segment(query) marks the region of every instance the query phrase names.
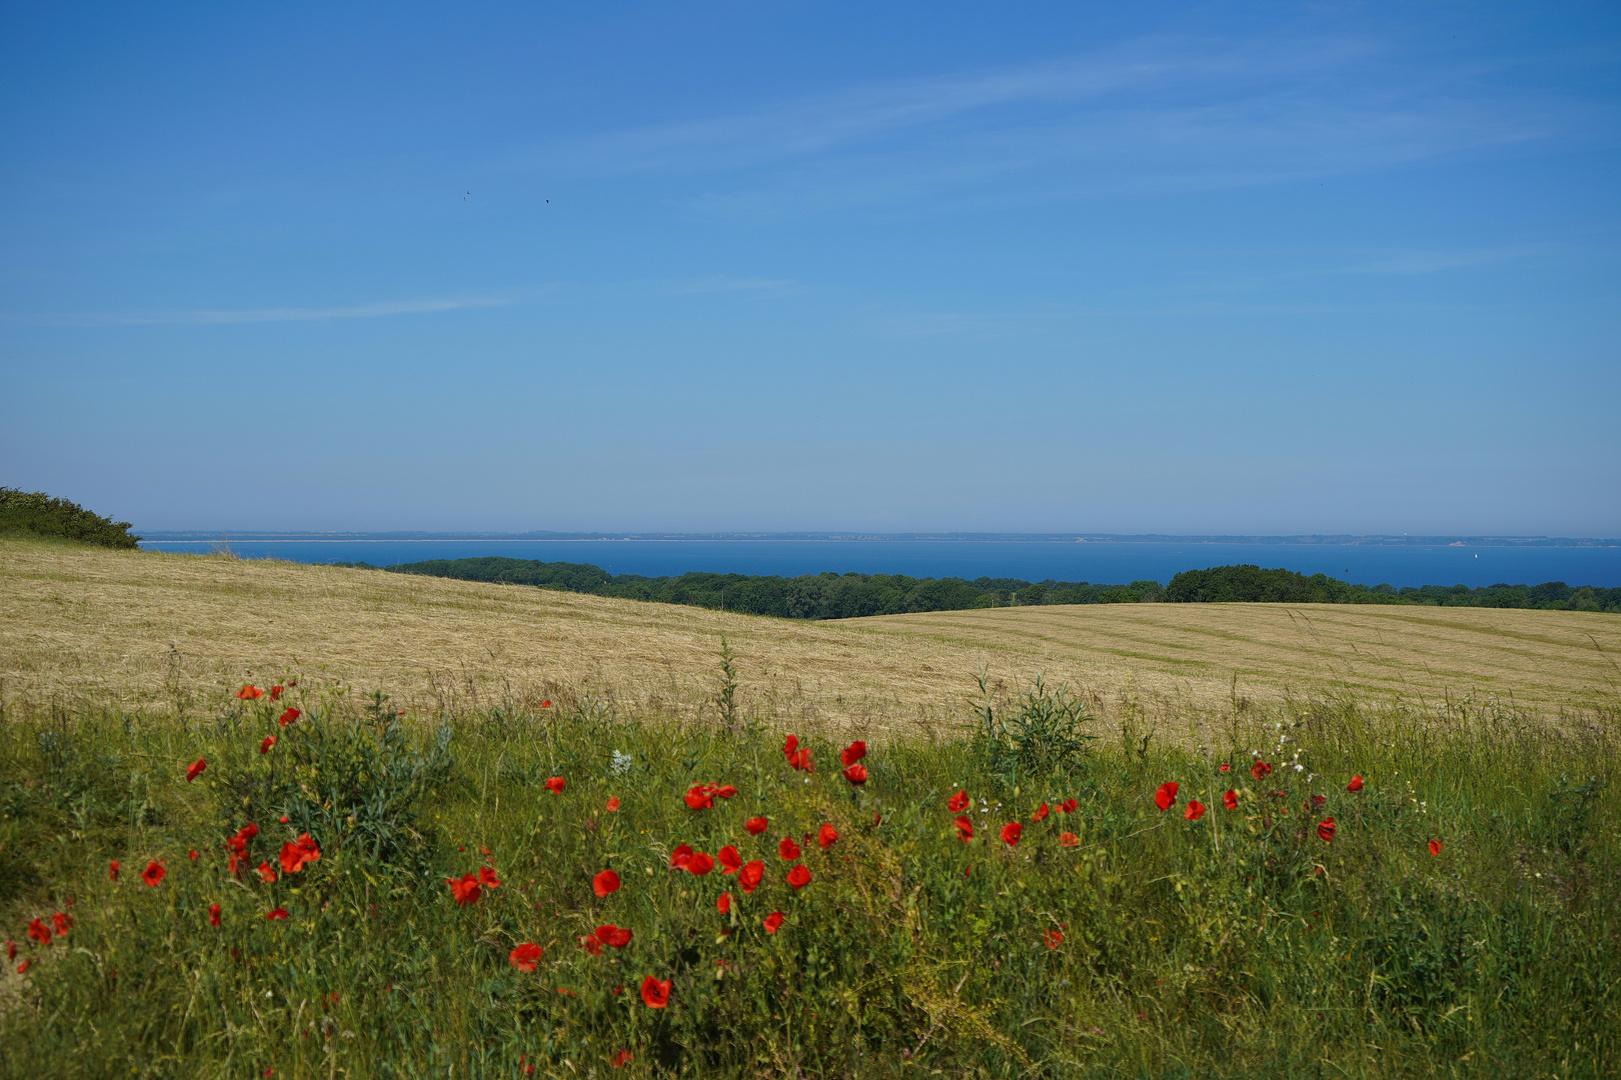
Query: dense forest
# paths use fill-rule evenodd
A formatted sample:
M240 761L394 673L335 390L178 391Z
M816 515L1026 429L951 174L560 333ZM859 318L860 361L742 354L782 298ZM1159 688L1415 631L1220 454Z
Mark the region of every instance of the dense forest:
M114 521L85 509L76 503L40 492L25 492L19 489L0 487L0 535L8 534L71 540L122 549L136 549L140 538L129 533L131 523Z
M791 578L694 572L672 577L612 575L595 565L490 557L453 560L433 560L386 567L391 572L527 585L606 596L689 605L744 613L808 619L832 619L885 614L1033 605L1159 602L1361 603L1556 609L1621 612L1621 588L1571 587L1561 582L1527 585L1392 587L1355 585L1325 576L1245 565L1179 572L1166 587L1149 580L1117 585L981 577L975 580L832 572Z

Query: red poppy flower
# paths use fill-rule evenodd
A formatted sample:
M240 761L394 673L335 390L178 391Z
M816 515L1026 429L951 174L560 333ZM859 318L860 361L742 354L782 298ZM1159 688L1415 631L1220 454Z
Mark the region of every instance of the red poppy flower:
M1336 827L1335 819L1331 817L1325 819L1318 825L1317 830L1319 837L1325 842L1331 842L1334 838Z
M801 850L798 844L790 837L783 837L779 844L779 857L785 861L792 861L800 857Z
M769 824L767 818L763 816L756 816L748 820L743 824L746 831L753 835L757 835L763 832L767 829Z
M600 956L603 946L603 942L594 935L585 935L578 939L581 947L594 956Z
M120 864L118 861L114 860L109 863L109 878L114 881L119 880Z
M52 925L56 932L60 936L65 936L74 925L74 921L71 916L61 912L57 912L51 916Z
M734 846L728 844L718 852L718 862L725 874L733 874L742 868L743 864L740 854Z
M269 693L269 700L272 702L277 702L284 691L284 687L278 684L271 687Z
M795 735L789 734L786 739L782 752L785 758L790 758L794 755L798 745L798 740Z
M1442 842L1435 840L1430 840L1428 846L1429 851L1432 856L1439 856L1442 849Z
M959 839L966 843L970 841L974 834L973 824L971 818L964 816L958 816L954 822L957 833Z
M41 919L35 918L29 923L28 934L29 938L38 942L43 945L49 945L52 940L52 932Z
M960 790L948 800L947 807L950 812L957 813L965 809L968 805L970 800L968 795L965 790Z
M1059 931L1050 929L1045 932L1045 939L1047 946L1050 950L1055 950L1064 942L1064 935Z
M281 824L289 824L289 817L286 815L280 815L279 819L278 819Z
M278 907L266 913L266 919L271 921L280 920L285 920L290 916L284 907Z
M687 861L686 868L690 873L699 876L707 875L715 866L715 859L706 853L696 853Z
M212 926L217 927L221 926L221 906L217 903L212 903L209 908L209 921Z
M293 707L289 707L279 716L278 721L280 726L284 727L298 720L302 714L301 710Z
M465 906L478 900L482 894L482 889L476 877L472 874L467 874L459 879L446 879L447 884L451 887L453 896L459 906Z
M771 913L763 921L763 926L768 934L776 934L784 922L784 916L780 911Z
M487 889L492 889L500 886L501 882L492 866L486 865L480 867L477 873L477 878L481 886Z
M1059 806L1063 813L1068 814L1074 812L1078 806L1078 801L1074 798L1070 798Z
M714 789L714 794L718 797L725 799L729 799L737 794L737 787L728 784L719 786Z
M806 748L798 751L787 759L792 768L803 771L814 772L810 750Z
M611 869L607 869L596 874L593 879L593 893L599 898L604 898L619 889L622 883L619 875Z
M609 812L617 812L621 804L619 797L610 797L605 805L605 809Z
M659 980L649 974L641 985L641 995L644 1002L649 1008L660 1009L666 1007L671 990L671 982L667 980Z
M796 891L800 889L811 881L811 875L807 867L802 864L796 864L789 872L786 879L789 885Z
M617 1068L625 1066L633 1060L633 1053L627 1049L622 1049L616 1053L612 1060L613 1065Z
M1185 819L1189 821L1196 821L1200 819L1205 812L1206 808L1202 803L1196 800L1190 800L1185 809Z
M309 833L303 833L295 841L283 843L279 860L284 873L293 873L301 871L304 866L321 858L321 851Z
M611 924L607 924L596 928L595 937L604 944L619 950L629 944L634 934L630 929L618 927Z
M1046 802L1042 802L1037 809L1032 815L1032 822L1038 822L1044 820L1050 814L1050 807Z
M1223 794L1223 804L1226 809L1233 810L1239 805L1235 790L1230 789Z
M865 742L858 740L850 744L846 749L841 752L840 759L842 765L850 767L866 755L867 749Z
M1019 842L1022 834L1022 825L1017 822L1010 822L1003 826L1000 833L1001 840L1010 847L1016 846Z
M1059 840L1062 846L1069 847L1077 846L1079 841L1077 835L1067 831L1060 834Z
M245 842L250 841L258 835L259 829L257 825L253 823L248 823L239 829L236 836Z
M868 771L865 766L858 763L843 770L843 774L846 779L853 784L860 785L865 783L868 778Z
M276 736L268 736L261 742L260 751L261 755L266 755L275 744L277 740Z
M26 959L18 965L16 970L19 975L25 974L32 963L32 959Z
M1156 789L1155 802L1162 813L1175 803L1180 785L1176 782L1167 782Z
M841 834L829 823L824 823L818 833L818 843L821 849L826 850L839 840Z
M754 860L745 865L739 873L739 883L743 890L747 894L751 893L759 886L763 879L764 869L764 861Z
M189 859L195 862L199 857L199 853L194 849L190 849L188 853Z
M561 777L550 777L545 782L546 787L552 794L561 794L566 786L566 779Z
M244 686L235 694L240 700L256 700L263 696L264 692L255 686L249 684Z
M551 700L547 699L542 702L540 707L544 708L548 708L552 706Z
M1230 763L1221 763L1218 768L1218 772L1225 773L1230 771L1231 767Z
M693 785L685 794L684 799L689 808L696 810L712 808L715 789L713 785L701 785Z
M265 882L272 883L279 879L275 871L267 861L262 861L258 869L258 873Z
M162 882L167 873L166 868L159 862L151 860L141 874L142 879L149 887L155 887Z
M1252 778L1259 781L1272 773L1272 766L1268 763L1257 759L1252 766L1251 772Z
M531 943L522 943L515 947L509 954L509 961L513 967L521 972L528 973L534 971L543 954L543 950L541 946Z
M688 861L695 853L689 845L682 843L672 850L670 861L671 867L684 869Z
M207 764L205 759L199 758L196 762L189 766L186 771L186 778L188 783L192 782L199 775L206 769Z
M1362 775L1355 775L1351 780L1347 786L1347 790L1351 792L1357 792L1363 789L1364 785L1364 781Z
M720 895L716 902L717 911L722 914L726 914L730 911L732 903L731 895L728 891Z

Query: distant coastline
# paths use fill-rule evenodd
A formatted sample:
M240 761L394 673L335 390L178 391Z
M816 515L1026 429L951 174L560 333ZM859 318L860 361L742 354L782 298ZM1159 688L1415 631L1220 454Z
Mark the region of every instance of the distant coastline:
M663 532L569 532L547 531L511 532L429 532L425 531L341 532L234 530L139 531L143 540L151 542L203 542L224 540L250 542L422 542L426 543L477 540L557 542L575 541L696 542L856 542L955 543L972 542L1023 543L1239 544L1293 546L1493 547L1498 548L1621 548L1621 538L1580 538L1529 536L1306 535L1284 536L1050 533L977 533L747 532L685 533Z

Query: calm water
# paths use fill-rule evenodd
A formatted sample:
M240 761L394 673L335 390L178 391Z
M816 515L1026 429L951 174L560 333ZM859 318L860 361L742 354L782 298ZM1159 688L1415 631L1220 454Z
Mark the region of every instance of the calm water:
M675 575L690 571L794 576L828 571L905 574L917 577L1008 577L1034 581L1048 579L1116 584L1150 579L1165 583L1178 571L1244 563L1316 573L1367 585L1387 583L1397 586L1564 582L1573 585L1621 587L1621 548L1418 547L974 541L594 541L437 539L374 541L285 540L231 542L231 550L244 557L308 562L361 561L376 565L494 555L536 560L592 563L614 574ZM208 552L212 544L194 541L155 541L142 543L148 550Z

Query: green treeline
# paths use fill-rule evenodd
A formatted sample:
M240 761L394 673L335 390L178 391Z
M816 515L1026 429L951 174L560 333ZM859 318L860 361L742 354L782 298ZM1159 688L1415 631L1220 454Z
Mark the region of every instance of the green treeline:
M488 582L522 584L631 599L681 604L745 613L804 619L834 619L872 615L1037 604L1133 602L1159 597L1164 592L1157 582L1143 581L1124 586L1050 582L1034 583L1016 579L915 578L903 575L824 573L793 578L693 572L674 577L611 575L594 565L489 557L454 560L434 560L386 567L389 571Z
M1621 589L1568 586L1558 581L1535 586L1511 585L1402 588L1355 585L1327 577L1248 565L1179 572L1166 587L1149 580L1117 585L981 577L975 580L850 573L786 577L693 572L674 577L612 575L594 565L489 557L453 560L432 560L386 567L391 572L527 585L620 598L690 605L742 613L804 619L834 619L873 615L1033 605L1157 602L1361 603L1559 609L1621 612Z
M0 535L9 534L73 540L114 548L137 549L139 537L129 534L130 522L116 522L87 510L75 503L40 492L29 493L15 488L0 487Z
M1563 582L1549 582L1533 586L1501 584L1471 588L1464 585L1396 588L1387 584L1371 586L1352 584L1320 574L1309 576L1283 569L1263 569L1253 564L1187 571L1177 574L1166 588L1163 600L1170 602L1393 603L1425 605L1621 612L1621 589L1585 586L1572 587Z

